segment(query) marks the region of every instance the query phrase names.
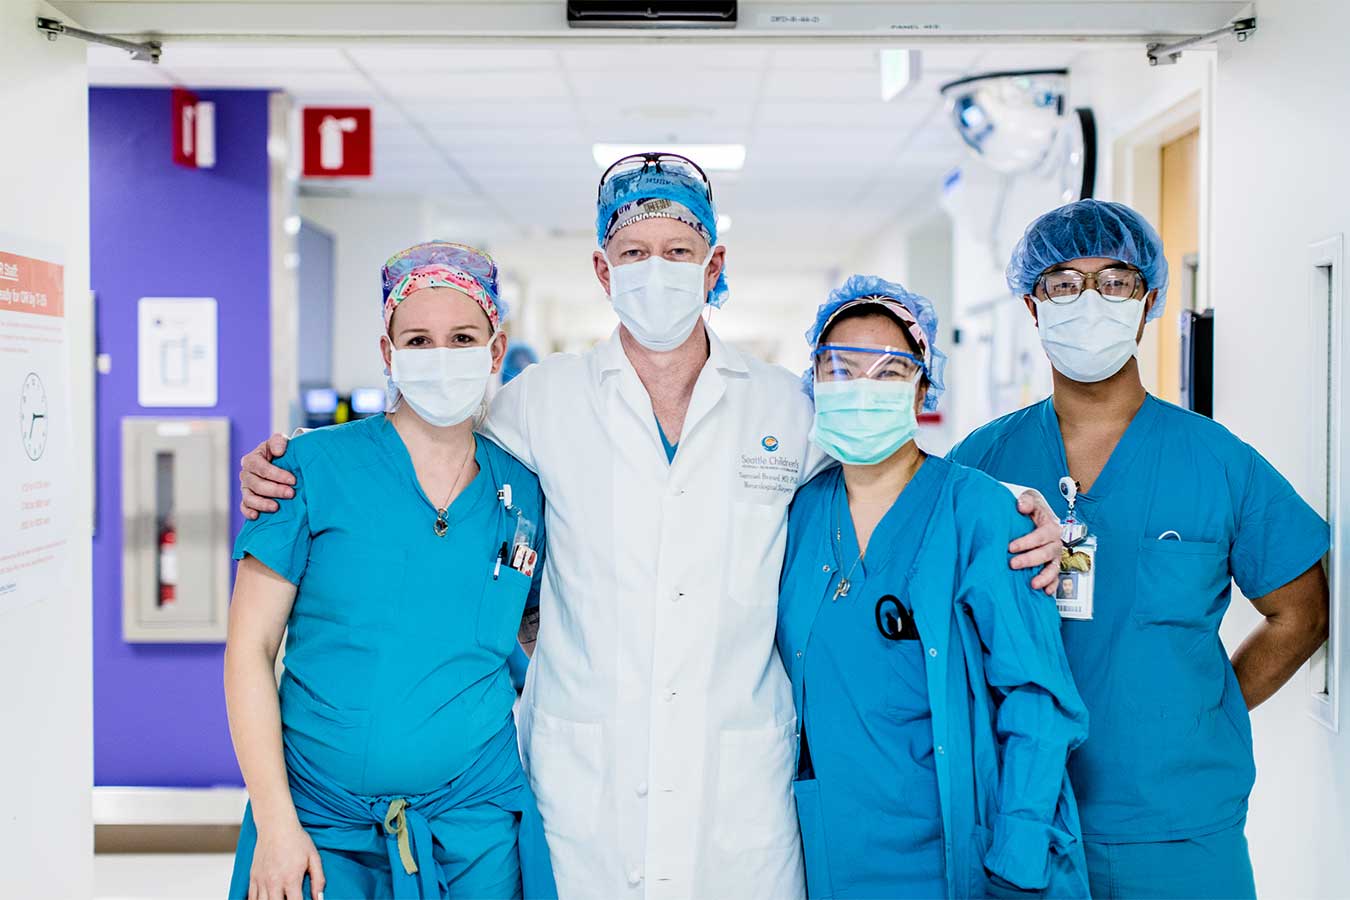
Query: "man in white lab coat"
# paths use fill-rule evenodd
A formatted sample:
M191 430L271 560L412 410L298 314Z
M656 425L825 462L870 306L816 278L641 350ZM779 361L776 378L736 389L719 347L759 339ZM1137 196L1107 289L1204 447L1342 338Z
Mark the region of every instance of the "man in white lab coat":
M545 825L560 897L800 898L806 892L791 782L797 730L790 686L775 650L776 608L786 535L787 507L796 489L825 464L808 438L813 412L796 376L726 346L705 323L700 312L725 300L725 248L718 246L711 188L697 165L672 155L645 154L619 161L601 180L594 266L621 322L608 340L583 355L554 355L524 372L498 393L482 431L538 473L546 496L547 549L539 634L520 709L522 749ZM244 460L245 511L273 509L270 457L285 445L276 437ZM1025 544L1039 549L1017 560L1022 567L1058 559L1058 527L1046 508Z

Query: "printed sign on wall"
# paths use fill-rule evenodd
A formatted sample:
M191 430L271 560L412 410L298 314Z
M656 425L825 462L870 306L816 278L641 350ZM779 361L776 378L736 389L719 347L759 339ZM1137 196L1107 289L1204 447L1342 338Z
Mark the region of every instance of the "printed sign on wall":
M364 108L306 107L302 114L303 152L303 177L370 177L373 171L372 110Z
M0 417L0 612L50 598L63 588L70 530L71 410L67 379L69 366L63 291L63 267L55 262L0 250L0 409L17 410L18 414Z
M138 404L144 407L215 407L218 401L218 366L217 303L214 298L140 298L138 305Z

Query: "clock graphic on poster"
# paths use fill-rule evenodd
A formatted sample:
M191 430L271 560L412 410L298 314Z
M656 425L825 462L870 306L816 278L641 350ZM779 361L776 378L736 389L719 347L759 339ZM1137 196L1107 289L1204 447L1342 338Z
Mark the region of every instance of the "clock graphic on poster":
M20 398L20 436L28 456L35 461L41 457L46 448L48 433L48 400L45 387L40 377L35 373L30 372L24 381Z

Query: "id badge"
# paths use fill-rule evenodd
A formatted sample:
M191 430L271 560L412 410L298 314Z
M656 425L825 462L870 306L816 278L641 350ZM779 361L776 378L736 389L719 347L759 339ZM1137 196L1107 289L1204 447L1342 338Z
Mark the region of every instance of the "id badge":
M538 557L537 551L533 547L536 531L534 523L523 515L517 513L515 533L512 539L509 560L509 565L526 576L533 576Z
M1062 619L1090 621L1093 617L1093 600L1096 564L1097 540L1096 536L1087 536L1074 546L1064 548L1061 557L1061 568L1055 598Z

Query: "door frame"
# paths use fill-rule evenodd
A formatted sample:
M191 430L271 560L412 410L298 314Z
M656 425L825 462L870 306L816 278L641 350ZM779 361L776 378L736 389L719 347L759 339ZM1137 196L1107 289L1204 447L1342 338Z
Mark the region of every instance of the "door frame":
M1116 125L1117 136L1110 143L1111 196L1135 209L1156 226L1161 224L1162 147L1193 130L1199 130L1199 226L1198 245L1201 261L1196 286L1196 303L1198 310L1216 306L1210 287L1212 282L1210 268L1205 262L1213 259L1211 216L1212 208L1212 157L1213 91L1217 54L1194 53L1193 57L1205 57L1199 90L1190 87L1180 95L1162 94L1155 102L1136 111L1134 116ZM1139 360L1141 375L1146 388L1155 390L1159 351L1157 329L1147 329L1140 345ZM1171 273L1171 279L1179 291L1181 273ZM1174 315L1178 310L1172 306L1164 315Z

